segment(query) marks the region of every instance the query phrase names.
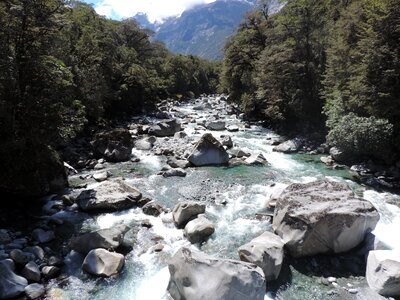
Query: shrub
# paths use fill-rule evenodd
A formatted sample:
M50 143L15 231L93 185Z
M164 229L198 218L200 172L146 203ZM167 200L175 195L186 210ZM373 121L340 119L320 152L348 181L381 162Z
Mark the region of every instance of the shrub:
M373 117L359 117L352 113L350 113L339 120L331 129L328 135L328 142L337 147L349 157L352 157L357 160L367 157L372 157L389 162L392 158L393 132L393 126L387 119L380 119Z

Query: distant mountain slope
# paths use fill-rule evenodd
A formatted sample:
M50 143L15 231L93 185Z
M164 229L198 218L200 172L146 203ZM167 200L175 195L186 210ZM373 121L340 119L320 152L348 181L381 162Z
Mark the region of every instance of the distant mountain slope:
M151 24L148 20L145 15L141 14L134 17L142 26L154 30L155 34L154 39L163 41L170 50L177 53L198 55L198 56L212 60L223 59L223 48L227 38L232 35L242 20L244 15L254 7L254 1L236 0L220 0L209 4L200 5L186 11L180 17L173 17L166 20L160 24Z

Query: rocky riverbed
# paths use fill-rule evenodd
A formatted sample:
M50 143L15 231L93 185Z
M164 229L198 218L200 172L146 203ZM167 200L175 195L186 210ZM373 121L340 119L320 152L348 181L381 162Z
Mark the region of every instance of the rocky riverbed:
M19 297L33 299L133 299L137 300L190 299L384 299L400 296L400 236L395 234L400 226L399 196L388 192L379 192L355 182L352 171L327 160L328 147L299 138L287 140L271 131L245 121L233 106L227 104L223 96L205 96L189 102L163 102L154 115L135 118L129 124L97 133L92 139L83 139L64 151L71 187L60 194L47 197L29 232L12 228L0 229L0 299Z

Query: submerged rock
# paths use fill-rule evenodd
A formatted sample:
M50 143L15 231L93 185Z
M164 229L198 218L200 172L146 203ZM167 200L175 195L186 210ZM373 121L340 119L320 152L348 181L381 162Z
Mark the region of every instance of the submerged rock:
M25 288L28 284L28 281L24 278L14 273L14 263L10 260L4 260L0 262L0 299L7 299L16 297L23 293Z
M150 127L148 133L150 135L154 135L158 137L174 136L175 133L181 131L181 124L175 119L167 119L169 120L164 120Z
M376 250L369 252L367 263L366 278L370 288L374 290L380 294L387 297L396 297L400 296L400 251L392 250Z
M101 210L108 211L115 211L128 209L136 205L137 201L141 199L142 195L138 190L127 184L121 180L110 181L104 182L99 185L94 189L86 190L81 192L77 199L80 208L84 211L97 211Z
M243 300L263 300L265 295L265 283L264 276L261 269L253 264L232 260L227 260L216 258L209 256L204 253L186 248L182 248L174 255L169 264L170 278L168 290L173 299L181 300L186 299L228 300L238 299Z
M250 241L249 243L244 245L239 248L239 256L242 261L253 263L262 268L265 276L266 281L276 280L280 274L284 256L284 243L280 237L270 232L266 232L261 235Z
M205 205L203 204L198 203L194 202L182 202L177 204L174 208L172 212L174 222L178 228L183 228L188 222L196 217L200 214L206 213L205 212Z
M110 162L117 162L128 161L130 158L133 146L133 140L130 133L128 129L118 128L111 131L103 132L96 134L94 139L91 144L96 155L102 157Z
M173 169L166 171L161 175L164 177L184 177L188 174L182 169L180 168L176 168L174 169Z
M188 239L192 244L199 243L206 241L214 232L215 230L213 224L207 218L203 216L199 216L199 217L187 223L184 230L185 230L185 234Z
M328 253L340 253L348 251L360 244L368 233L374 229L379 219L379 214L375 207L368 201L356 197L350 188L344 183L329 181L317 181L305 184L293 184L286 188L277 200L273 221L273 227L275 231L283 240L287 249L292 256L297 257Z
M200 140L195 146L194 149L188 158L189 162L196 166L216 165L227 164L229 160L229 155L224 148L221 143L210 134L209 133L203 135Z
M110 250L118 248L123 242L125 233L129 231L129 227L125 225L118 225L108 229L103 229L96 231L84 234L71 240L70 245L71 249L85 255L93 249L102 248Z
M82 267L83 270L88 273L96 276L107 277L118 274L122 269L124 265L125 260L122 254L110 252L104 249L94 249L89 252L84 261Z

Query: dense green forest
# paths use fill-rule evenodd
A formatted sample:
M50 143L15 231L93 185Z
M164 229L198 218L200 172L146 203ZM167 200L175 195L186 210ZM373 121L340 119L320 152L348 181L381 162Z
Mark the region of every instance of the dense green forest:
M287 2L279 13L271 15L268 11L268 1L261 1L258 9L247 16L241 25L236 35L231 38L225 48L222 82L232 101L237 102L247 114L263 119L270 125L288 132L305 133L316 132L327 133L328 142L332 145L337 146L344 152L344 161L347 153L358 158L372 157L391 162L395 152L400 150L400 2L396 0L293 0Z
M89 125L101 124L113 119L151 110L159 99L187 97L189 95L214 92L218 83L218 65L192 56L172 55L161 42L150 42L151 32L141 29L134 20L113 21L99 16L91 6L77 1L53 0L7 0L0 2L0 133L2 144L0 156L1 165L10 171L15 168L16 173L27 169L26 161L30 161L32 173L45 160L43 152L56 154L51 150L72 139ZM1 184L7 186L9 176L5 174Z

